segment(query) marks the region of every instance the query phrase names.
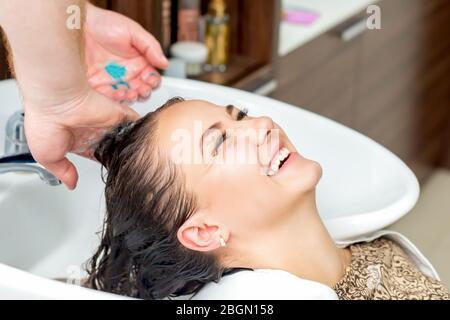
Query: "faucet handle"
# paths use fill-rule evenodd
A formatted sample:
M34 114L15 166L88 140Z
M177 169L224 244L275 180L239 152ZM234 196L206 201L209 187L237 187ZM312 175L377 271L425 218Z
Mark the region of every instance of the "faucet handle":
M5 143L5 156L23 154L30 154L25 134L24 121L24 114L23 109L14 113L10 117L7 122L6 126Z

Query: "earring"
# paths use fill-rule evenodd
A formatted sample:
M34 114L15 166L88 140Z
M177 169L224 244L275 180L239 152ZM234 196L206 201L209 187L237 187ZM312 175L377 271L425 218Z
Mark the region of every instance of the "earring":
M226 246L226 244L225 240L221 237L220 236L219 243L220 241L220 246L222 246L222 247Z

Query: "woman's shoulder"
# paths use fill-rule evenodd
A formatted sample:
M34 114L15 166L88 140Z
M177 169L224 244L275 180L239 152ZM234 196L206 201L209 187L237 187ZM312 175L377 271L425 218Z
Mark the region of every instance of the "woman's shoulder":
M426 275L438 280L440 279L435 269L429 261L417 247L404 235L398 232L390 230L379 230L379 231L349 240L336 242L338 246L343 247L359 244L370 243L373 245L383 245L383 243L391 242L401 248L406 255L410 258L420 271L421 271Z

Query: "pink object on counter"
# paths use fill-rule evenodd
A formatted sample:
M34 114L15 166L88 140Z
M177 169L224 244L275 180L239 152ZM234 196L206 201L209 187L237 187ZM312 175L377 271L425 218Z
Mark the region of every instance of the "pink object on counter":
M290 10L285 10L283 13L283 21L298 24L308 25L316 21L320 16L320 14L315 12L298 9L288 9Z

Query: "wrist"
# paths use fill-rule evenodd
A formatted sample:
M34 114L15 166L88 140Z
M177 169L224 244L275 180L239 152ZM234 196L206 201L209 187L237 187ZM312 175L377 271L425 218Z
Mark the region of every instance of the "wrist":
M53 90L45 90L47 91L33 94L33 90L28 90L21 87L24 103L25 112L30 112L44 114L63 114L83 104L92 92L92 90L87 83L85 85L81 85L77 87L72 87L66 90L61 90L61 88Z

